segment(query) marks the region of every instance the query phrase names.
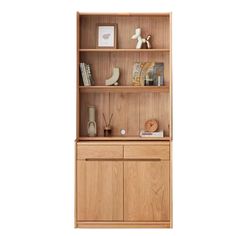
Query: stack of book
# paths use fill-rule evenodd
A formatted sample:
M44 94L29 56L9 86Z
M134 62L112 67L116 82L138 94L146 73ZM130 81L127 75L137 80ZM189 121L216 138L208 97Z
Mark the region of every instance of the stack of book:
M91 69L90 65L83 62L80 63L80 68L83 81L84 86L90 86L95 84L95 82L92 76Z
M164 131L163 130L156 132L147 132L142 130L140 133L140 137L148 137L159 138L163 138L164 136Z

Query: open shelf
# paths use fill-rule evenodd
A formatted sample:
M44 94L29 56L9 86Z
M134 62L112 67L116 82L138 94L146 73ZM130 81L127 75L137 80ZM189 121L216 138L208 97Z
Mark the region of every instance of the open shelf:
M150 140L169 141L170 139L170 137L156 138L155 136L154 138L150 137L145 137L147 138L136 136L115 136L111 137L79 137L79 140L77 141L113 141L117 140L119 141L123 140L127 141L128 140L135 141L139 140L143 141L147 140L151 141Z
M97 92L102 93L106 92L123 93L130 93L149 92L169 92L169 86L167 85L163 86L80 86L79 88L82 93L93 93Z
M109 49L111 48L107 49L106 48L98 49L94 48L90 48L88 49L79 49L80 52L168 52L171 50L169 49L164 48L166 49Z

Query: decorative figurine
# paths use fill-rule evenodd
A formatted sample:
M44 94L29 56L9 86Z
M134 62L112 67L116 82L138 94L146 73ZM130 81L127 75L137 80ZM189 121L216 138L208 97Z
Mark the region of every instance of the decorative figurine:
M103 114L103 118L105 123L104 132L104 137L108 137L112 136L112 132L111 121L113 116L113 112L111 115L108 124L106 121L104 113Z
M137 41L136 49L140 49L142 48L142 44L145 43L146 43L147 48L150 49L151 49L151 45L150 41L151 35L149 35L145 38L142 38L141 33L141 28L136 28L135 33L131 38L132 39L136 39Z
M110 86L108 85L113 85L117 86L118 84L118 82L117 82L119 78L120 72L119 73L119 68L115 67L113 69L113 74L110 78L105 81L105 85Z
M88 122L87 124L88 136L92 137L97 135L97 132L95 118L95 106L89 106L88 109Z

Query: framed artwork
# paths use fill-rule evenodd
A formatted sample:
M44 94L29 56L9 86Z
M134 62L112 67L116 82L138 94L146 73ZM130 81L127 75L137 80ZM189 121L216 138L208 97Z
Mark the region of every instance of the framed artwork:
M96 48L117 48L117 24L97 24L97 35Z

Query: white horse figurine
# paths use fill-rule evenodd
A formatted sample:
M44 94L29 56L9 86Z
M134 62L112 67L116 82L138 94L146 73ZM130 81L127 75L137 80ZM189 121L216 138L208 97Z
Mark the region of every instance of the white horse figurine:
M151 35L148 35L146 39L141 37L141 28L136 28L135 33L131 38L132 39L136 39L137 41L136 49L140 49L142 48L142 44L145 43L147 44L147 48L150 49L151 47L150 41L149 41L151 37Z

